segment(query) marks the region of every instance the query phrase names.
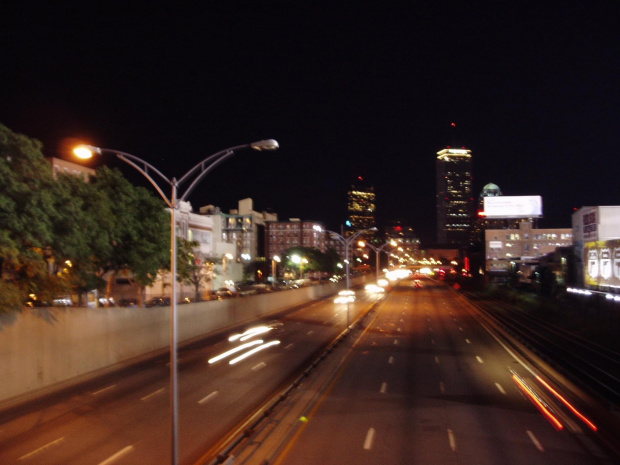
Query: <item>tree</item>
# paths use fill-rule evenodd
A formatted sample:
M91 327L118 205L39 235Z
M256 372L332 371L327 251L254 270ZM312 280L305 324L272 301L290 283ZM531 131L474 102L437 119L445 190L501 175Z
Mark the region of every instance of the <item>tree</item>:
M52 199L48 194L54 182L49 165L43 156L41 143L23 135L14 133L4 126L0 124L0 198L0 278L3 282L2 296L6 296L6 300L0 301L0 311L8 311L16 308L16 295L22 303L28 294L43 292L50 280L45 258L53 236L52 221L54 210Z
M177 281L181 283L185 283L194 287L195 297L195 301L200 301L200 289L203 284L211 280L210 270L205 258L200 256L195 250L200 244L195 241L190 241L178 237L177 242L178 257L177 255Z
M99 243L94 257L96 266L100 271L100 276L110 271L106 293L109 302L111 286L119 271L125 269L133 271L135 281L140 287L138 303L142 306L142 296L144 287L153 283L159 270L164 267L169 267L170 219L169 213L165 210L163 202L144 188L134 186L126 180L118 170L104 167L97 170L97 175L92 181L93 187L103 195L100 223L100 232L103 236L102 243Z
M340 260L337 254L333 249L329 249L326 254L318 250L320 249L298 246L286 250L283 254L283 262L285 267L296 272L299 272L299 264L297 264L292 261L292 257L296 255L307 260L307 263L303 263L303 272L314 271L333 273L335 268L335 264Z

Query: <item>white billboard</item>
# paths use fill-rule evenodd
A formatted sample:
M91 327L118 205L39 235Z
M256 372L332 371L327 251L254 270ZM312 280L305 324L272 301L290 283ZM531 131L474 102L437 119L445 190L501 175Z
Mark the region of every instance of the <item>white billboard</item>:
M495 196L493 197L484 197L484 211L480 215L489 218L536 218L542 216L542 196Z

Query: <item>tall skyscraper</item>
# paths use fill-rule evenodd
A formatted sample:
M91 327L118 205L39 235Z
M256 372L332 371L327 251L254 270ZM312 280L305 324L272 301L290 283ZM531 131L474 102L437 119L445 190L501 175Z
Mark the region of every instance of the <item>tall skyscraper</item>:
M365 182L362 177L358 177L355 183L347 193L347 214L346 233L351 234L357 231L376 227L376 220L375 215L376 211L375 194L374 187Z
M449 147L438 152L436 162L437 240L438 244L468 245L470 236L470 232L474 219L474 210L472 166L472 155L470 149L454 149Z

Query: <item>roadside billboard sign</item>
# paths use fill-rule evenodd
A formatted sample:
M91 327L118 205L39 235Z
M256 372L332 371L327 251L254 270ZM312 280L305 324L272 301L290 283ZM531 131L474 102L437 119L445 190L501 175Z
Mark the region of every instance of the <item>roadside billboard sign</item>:
M484 197L484 211L482 215L487 218L535 218L542 217L542 196L495 196L493 197Z

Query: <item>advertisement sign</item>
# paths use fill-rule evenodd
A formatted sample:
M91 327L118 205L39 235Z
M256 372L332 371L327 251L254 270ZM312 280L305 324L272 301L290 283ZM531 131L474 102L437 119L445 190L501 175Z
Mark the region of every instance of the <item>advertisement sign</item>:
M542 200L541 196L496 196L494 197L484 197L484 211L483 216L490 218L537 218L542 216Z
M589 242L585 244L584 255L584 273L586 284L593 286L599 286L620 287L620 240L616 240Z

